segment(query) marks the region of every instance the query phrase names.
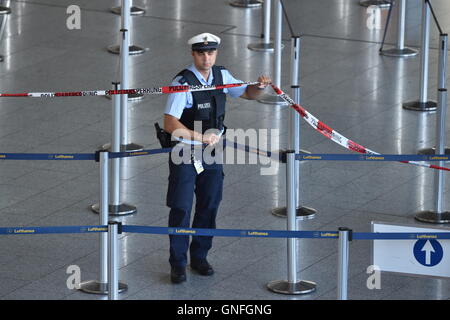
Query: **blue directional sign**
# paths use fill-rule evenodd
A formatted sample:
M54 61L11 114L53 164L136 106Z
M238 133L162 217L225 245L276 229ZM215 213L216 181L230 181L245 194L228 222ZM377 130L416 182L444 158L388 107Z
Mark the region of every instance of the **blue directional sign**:
M440 263L443 257L443 249L441 245L437 240L433 239L419 239L415 244L413 250L414 256L417 261L422 265L427 267L431 267L436 265Z

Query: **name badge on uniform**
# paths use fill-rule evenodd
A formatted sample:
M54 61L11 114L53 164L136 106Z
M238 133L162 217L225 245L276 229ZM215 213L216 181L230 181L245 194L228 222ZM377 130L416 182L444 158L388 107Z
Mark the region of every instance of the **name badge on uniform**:
M192 158L192 159L194 167L197 173L198 174L202 173L204 170L203 166L201 161L196 159L193 155Z

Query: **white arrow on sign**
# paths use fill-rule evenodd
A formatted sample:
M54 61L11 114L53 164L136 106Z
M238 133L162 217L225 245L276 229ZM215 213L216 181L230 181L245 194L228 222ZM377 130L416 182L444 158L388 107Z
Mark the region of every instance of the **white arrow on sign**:
M431 253L435 251L429 240L427 240L424 245L421 251L425 251L426 258L425 260L425 264L427 265L431 265Z

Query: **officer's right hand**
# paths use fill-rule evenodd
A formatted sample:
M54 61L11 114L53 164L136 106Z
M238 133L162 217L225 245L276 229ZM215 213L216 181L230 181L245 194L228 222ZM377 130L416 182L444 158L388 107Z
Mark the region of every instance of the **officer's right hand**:
M207 144L209 145L213 145L219 142L220 138L220 137L215 134L211 133L203 135L202 140L202 142Z

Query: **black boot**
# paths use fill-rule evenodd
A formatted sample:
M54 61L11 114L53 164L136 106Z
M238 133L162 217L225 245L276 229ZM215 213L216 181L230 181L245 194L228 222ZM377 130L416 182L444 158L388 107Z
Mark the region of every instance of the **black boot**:
M171 278L171 282L175 284L178 284L183 282L186 281L186 272L185 268L181 267L172 267L170 276Z
M206 276L210 276L214 274L214 271L212 267L207 261L206 259L204 260L191 260L191 268L197 272L201 275Z

